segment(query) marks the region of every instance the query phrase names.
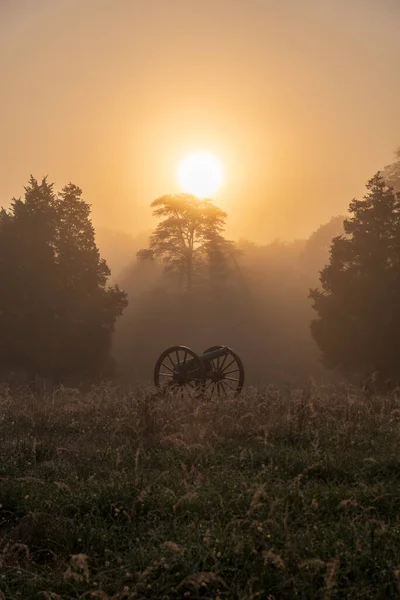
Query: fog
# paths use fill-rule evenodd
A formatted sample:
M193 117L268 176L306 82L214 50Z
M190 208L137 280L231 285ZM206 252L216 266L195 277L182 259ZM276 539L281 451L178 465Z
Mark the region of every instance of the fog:
M228 345L239 353L245 365L247 384L258 386L273 383L305 382L310 376L327 381L332 377L321 365L318 349L310 334L309 325L314 315L308 297L309 288L318 286L319 271L328 261L332 238L343 233L343 217L339 216L319 228L306 239L289 242L276 241L263 246L241 239L236 246L242 253L231 261L229 277L222 289L200 288L189 294L179 291L158 261L144 262L132 259L116 280L128 293L129 305L118 323L114 340L114 354L118 367L118 377L123 381L152 381L154 365L161 351L175 344L187 345L199 354L214 345Z
M111 281L127 291L129 306L118 319L113 344L120 380L152 380L152 366L159 352L173 343L185 344L200 352L210 345L227 344L239 350L246 365L247 380L256 385L289 377L326 376L308 329L313 313L308 296L328 260L331 238L339 233L351 198L362 196L367 179L391 160L400 136L398 113L400 39L398 35L400 4L393 0L281 0L207 0L200 2L181 0L58 0L1 0L0 5L0 62L3 90L0 99L0 194L3 206L10 207L11 198L21 196L30 173L39 178L49 173L49 181L72 182L83 189L84 200L89 203L98 245L111 270ZM203 149L215 154L224 166L225 182L211 201L228 214L224 234L235 245L235 257L230 261L223 290L199 286L188 296L164 270L161 258L138 262L135 254L147 245L156 224L149 205L157 196L180 193L177 177L178 162L190 152Z

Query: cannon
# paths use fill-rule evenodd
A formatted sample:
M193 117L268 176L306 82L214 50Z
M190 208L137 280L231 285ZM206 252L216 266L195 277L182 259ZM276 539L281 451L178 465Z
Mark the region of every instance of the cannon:
M198 389L204 393L212 395L216 394L220 396L232 393L237 394L241 392L244 382L244 369L241 359L232 349L226 346L212 346L199 355L186 346L177 345L166 349L157 360L154 371L154 382L157 387L164 387L176 389Z

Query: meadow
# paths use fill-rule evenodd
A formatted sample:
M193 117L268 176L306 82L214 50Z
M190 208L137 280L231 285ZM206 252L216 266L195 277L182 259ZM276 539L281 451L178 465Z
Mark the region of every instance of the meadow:
M159 397L143 387L128 392L108 384L84 393L66 388L38 398L27 392L12 394L3 390L0 400L0 599L75 599L122 600L146 598L273 599L400 598L400 398L397 392L381 397L347 385L315 386L311 383L306 389L274 388L246 391L241 397L209 400L188 395Z

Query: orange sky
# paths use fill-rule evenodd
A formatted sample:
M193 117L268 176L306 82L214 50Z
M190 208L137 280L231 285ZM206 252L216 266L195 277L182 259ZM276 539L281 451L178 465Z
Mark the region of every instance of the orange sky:
M136 233L153 225L149 204L156 196L177 191L176 168L182 155L197 148L213 151L225 164L227 184L215 201L229 212L229 234L265 242L274 237L285 239L306 235L334 215L345 211L352 197L363 193L365 181L392 159L394 149L400 145L399 92L400 0L0 0L0 186L1 204L6 205L12 195L19 195L31 172L36 178L45 174L60 187L71 180L83 188L85 197L93 206L94 224Z

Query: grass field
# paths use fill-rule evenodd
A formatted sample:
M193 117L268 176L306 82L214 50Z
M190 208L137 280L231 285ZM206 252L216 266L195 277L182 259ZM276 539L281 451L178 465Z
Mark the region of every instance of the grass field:
M106 386L82 395L74 390L62 390L48 397L2 395L0 402L0 599L64 599L203 598L237 599L276 598L400 598L400 400L395 393L385 397L366 397L355 388L310 388L305 391L269 389L263 394L249 391L242 398L207 401L191 398L156 397L142 389L128 394Z

